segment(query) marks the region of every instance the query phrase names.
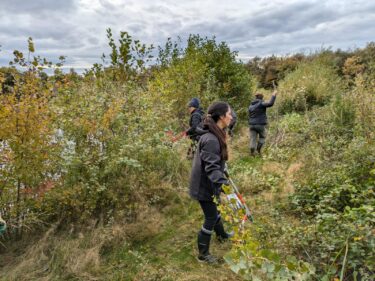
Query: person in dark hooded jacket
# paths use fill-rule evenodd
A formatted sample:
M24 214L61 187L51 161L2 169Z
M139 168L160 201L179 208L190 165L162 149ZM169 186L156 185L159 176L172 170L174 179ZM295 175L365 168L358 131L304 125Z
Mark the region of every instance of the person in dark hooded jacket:
M232 119L228 127L228 133L232 138L233 136L233 131L235 126L237 122L237 115L233 109L234 108L230 107L232 116Z
M198 142L200 137L200 133L199 133L201 122L202 124L204 112L203 111L200 107L199 99L197 98L193 98L188 104L188 109L190 113L189 129L186 132L187 136L192 140L191 146L189 149L188 154L188 158L193 158L195 151L197 142Z
M226 232L216 205L214 198L220 196L221 188L223 184L228 185L229 183L224 174L225 163L228 158L228 153L225 128L228 127L232 119L230 107L227 103L221 102L214 102L208 109L208 113L203 122L203 127L197 149L193 161L190 183L190 196L199 202L204 214L204 223L198 234L198 260L204 262L213 263L217 263L217 258L211 255L209 251L209 247L212 233L215 232L219 240L224 241L234 235Z
M204 111L200 107L199 99L195 98L193 98L188 104L188 109L190 113L189 129L185 132L192 140L197 141L198 141L200 136L198 132L197 134L197 129L203 120Z
M259 93L255 94L256 99L251 102L248 111L249 115L250 137L250 149L251 155L255 155L255 149L260 155L261 149L265 142L266 134L267 116L266 111L268 107L272 107L276 99L277 91L274 91L271 98L269 102L263 101L263 95ZM258 142L256 141L258 137Z

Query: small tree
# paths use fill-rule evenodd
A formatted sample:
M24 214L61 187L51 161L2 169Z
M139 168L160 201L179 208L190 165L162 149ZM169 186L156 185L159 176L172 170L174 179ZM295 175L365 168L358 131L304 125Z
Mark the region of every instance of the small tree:
M0 171L1 184L4 188L0 195L2 210L11 226L17 227L20 235L24 225L30 223L32 214L30 207L31 201L38 196L37 191L41 184L47 179L53 176L53 165L56 154L56 145L53 141L54 131L51 122L53 114L48 105L51 94L50 88L40 79L43 68L53 66L47 60L34 56L34 45L31 37L28 41L28 56L27 60L21 51L14 51L14 59L10 64L26 70L24 71L13 70L14 85L0 97L1 101L0 110L0 138L2 147L0 151L3 165Z
M249 103L249 96L255 85L254 79L249 74L244 66L241 62L236 61L237 53L230 50L225 42L218 44L214 39L203 38L198 35L190 35L187 41L187 46L183 49L179 47L178 43L172 43L169 38L164 50L159 46L159 59L162 67L154 69L154 78L151 83L150 87L154 98L160 101L168 109L171 119L177 117L181 121L186 113L185 109L188 101L193 97L199 97L204 108L211 102L215 100L222 100L230 103L237 113L243 116L246 110L243 104Z
M304 112L310 109L314 106L321 106L329 103L332 97L342 93L343 88L340 82L340 79L333 68L323 61L317 60L310 62L305 62L300 64L297 69L288 75L286 77L279 85L279 90L281 93L279 102L276 105L282 113L293 112L291 111Z

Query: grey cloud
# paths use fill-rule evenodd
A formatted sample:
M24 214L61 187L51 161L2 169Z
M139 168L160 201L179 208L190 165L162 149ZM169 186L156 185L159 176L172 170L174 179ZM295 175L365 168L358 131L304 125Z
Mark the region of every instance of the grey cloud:
M90 37L86 40L92 45L96 45L99 44L100 41L98 41L100 40L94 37Z
M10 15L3 17L3 21L0 20L0 35L7 35L10 37L19 36L23 36L26 38L30 36L40 38L52 38L58 40L64 38L76 28L74 23L70 22L68 18L61 14L52 13L43 17L35 17L31 15Z
M233 46L241 52L244 56L251 57L256 55L285 54L305 51L310 52L324 47L325 48L329 47L345 49L357 47L363 47L371 39L371 35L375 33L375 28L368 28L375 19L356 20L346 21L346 23L339 22L334 24L338 25L339 28L334 28L328 25L326 29L320 30L316 28L308 28L289 33L278 34L266 37L252 38L245 43L244 44L238 43ZM347 35L351 33L351 37Z
M209 26L200 26L199 29L203 30L207 30L212 33L216 34L225 41L231 41L235 42L242 41L246 38L261 37L276 33L280 33L293 32L310 26L314 26L322 22L330 21L335 19L335 15L332 11L324 10L314 6L310 3L299 3L293 5L280 7L267 10L254 14L250 14L245 18L238 19L236 18L229 19L224 22L219 22L213 26L210 22Z
M345 48L345 46L351 47L356 43L363 46L375 33L375 1L340 1L336 0L320 1L262 1L260 4L256 1L247 2L234 0L231 8L220 8L224 1L199 2L197 1L181 2L171 0L155 1L152 4L146 0L131 1L127 0L115 5L109 0L100 0L82 10L78 0L60 1L35 0L31 1L10 0L0 0L0 43L2 47L0 65L4 65L4 55L9 57L13 49L25 50L27 46L27 37L32 36L36 46L37 53L55 59L60 55L68 55L67 65L81 65L99 62L102 53L109 53L106 36L106 28L112 28L113 35L117 39L120 31L127 31L135 38L146 44L163 45L169 36L175 41L179 35L184 41L189 34L199 34L210 38L216 35L217 41L226 41L233 50L238 50L240 57L249 57L257 55L284 54L326 46Z
M263 54L271 51L285 53L289 51L293 45L303 44L303 46L318 46L324 43L334 43L333 39L343 42L349 42L355 40L363 43L363 38L369 38L371 27L371 22L364 24L364 20L360 23L354 24L348 14L354 13L361 14L362 18L369 18L368 14L375 11L372 4L365 8L358 6L353 11L349 10L335 10L333 6L318 5L314 5L310 2L304 2L275 8L271 8L263 11L251 14L244 18L227 17L225 21L218 21L214 23L206 21L185 28L182 32L189 33L195 33L216 34L218 39L225 41L236 47L243 46L246 48L259 51ZM344 28L334 29L335 22L343 18L347 23ZM317 26L323 23L327 26L327 30L322 31L316 30ZM262 40L271 34L275 39ZM257 45L262 46L262 50L256 47Z
M174 14L171 9L166 6L158 5L151 5L147 7L145 7L143 11L150 13L155 13L160 14L164 16L175 16L178 14Z
M106 0L99 0L99 2L101 6L101 11L102 9L105 10L116 10L119 8L115 5L111 3L113 2Z
M8 65L9 61L7 58L4 58L0 57L0 67L3 66Z
M137 34L141 33L145 29L145 25L143 23L137 22L139 23L132 23L126 26L126 29L132 34Z
M75 6L74 0L56 0L52 1L48 0L37 0L32 1L16 0L1 0L0 5L0 11L3 11L3 13L22 14L26 13L29 14L38 14L42 12L49 11L53 11L66 12L73 9Z

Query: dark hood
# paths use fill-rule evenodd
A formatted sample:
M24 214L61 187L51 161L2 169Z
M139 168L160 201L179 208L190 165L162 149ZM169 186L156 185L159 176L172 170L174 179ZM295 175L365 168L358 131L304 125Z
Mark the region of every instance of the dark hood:
M202 108L198 107L200 108L196 108L191 114L200 114L202 117L204 114L204 110L203 112Z
M251 104L252 105L254 105L260 102L262 102L262 99L256 99L252 101Z

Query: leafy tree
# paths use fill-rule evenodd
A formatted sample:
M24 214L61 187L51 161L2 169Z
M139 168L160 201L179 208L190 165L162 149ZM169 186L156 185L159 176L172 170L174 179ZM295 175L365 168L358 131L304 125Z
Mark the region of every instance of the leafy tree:
M247 62L246 67L250 74L255 76L259 83L258 88L273 89L273 82L277 83L285 78L286 75L295 70L300 63L307 60L308 58L302 54L294 54L296 55L282 57L272 56L263 58L255 57Z
M343 87L340 83L340 79L333 68L324 61L315 60L313 61L300 64L296 70L285 77L285 78L280 84L279 89L281 93L280 98L276 106L281 113L296 111L297 112L304 112L310 109L314 106L321 106L327 104L335 96L342 93Z
M52 65L39 57L30 58L34 52L34 47L31 37L28 42L28 58L26 59L23 53L18 51L13 52L15 56L12 65L26 68L26 72L12 71L13 82L6 91L4 95L0 96L1 100L0 113L0 138L2 146L1 155L4 162L3 167L0 171L1 177L1 185L5 188L1 194L2 210L6 215L12 226L17 228L20 235L24 226L33 223L29 200L38 197L38 190L42 183L54 176L54 165L57 155L57 148L53 140L54 132L51 122L53 114L48 105L51 92L41 83L40 74L44 67Z
M131 35L127 32L121 31L117 46L110 27L107 31L108 44L111 49L109 65L107 71L111 73L112 79L115 81L135 81L142 77L141 73L145 71L147 64L153 57L151 53L154 47L143 44L138 40L133 40ZM95 72L95 67L99 71L103 65L96 64L93 69ZM102 58L104 63L107 56L103 53ZM97 74L101 72L96 71Z
M217 44L214 37L213 39L203 38L198 35L190 35L185 49L181 49L177 43L172 44L169 39L164 49L159 47L159 60L163 67L159 70L155 70L152 82L150 88L155 99L161 102L168 110L170 117L177 116L180 121L185 114L186 103L193 97L199 97L204 107L211 102L215 100L223 100L229 102L240 115L245 115L245 109L242 104L249 102L249 95L254 87L254 82L251 76L247 72L242 63L236 61L237 53L230 50L226 43Z

